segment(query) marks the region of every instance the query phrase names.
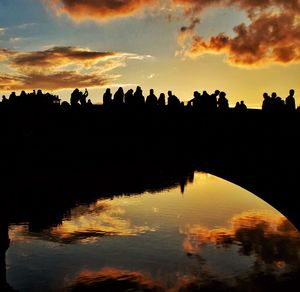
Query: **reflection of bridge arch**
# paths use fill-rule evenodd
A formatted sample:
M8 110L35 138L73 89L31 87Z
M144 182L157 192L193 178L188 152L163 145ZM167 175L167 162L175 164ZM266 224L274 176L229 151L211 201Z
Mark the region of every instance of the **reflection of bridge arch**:
M300 229L300 197L297 190L298 185L297 176L297 172L292 173L294 169L293 167L284 173L279 172L288 167L284 167L283 162L278 160L278 169L273 164L273 170L271 166L268 172L264 171L264 166L253 159L251 165L248 164L243 167L241 167L240 161L232 161L225 163L224 162L220 163L205 164L205 166L199 168L198 170L206 172L226 180L239 186L249 191L269 204L276 209L291 221L299 231Z

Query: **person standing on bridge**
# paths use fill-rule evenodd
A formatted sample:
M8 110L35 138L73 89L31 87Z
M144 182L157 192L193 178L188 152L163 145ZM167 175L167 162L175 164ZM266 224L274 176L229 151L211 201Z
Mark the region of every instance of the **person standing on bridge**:
M296 110L296 106L295 102L294 93L295 93L294 89L291 89L289 92L289 97L288 95L285 101L286 105L286 110L289 112L294 111Z

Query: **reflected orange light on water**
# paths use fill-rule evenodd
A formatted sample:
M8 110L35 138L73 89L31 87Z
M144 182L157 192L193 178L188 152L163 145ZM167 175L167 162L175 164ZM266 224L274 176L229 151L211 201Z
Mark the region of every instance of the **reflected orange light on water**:
M49 240L68 243L76 241L84 243L92 242L101 236L132 236L151 231L158 231L161 225L177 225L181 233L193 235L197 234L199 238L198 242L215 241L219 238L230 237L240 227L264 222L268 222L268 228L278 228L282 215L266 203L249 192L235 185L211 175L204 173L195 173L193 184L187 184L184 195L180 193L180 188L164 191L156 194L146 193L142 195L116 197L112 200L108 199L100 199L89 205L81 205L71 209L68 217L63 220L62 224L48 229L39 234L29 233L27 225L11 225L10 230L10 237L13 241L29 239L38 236Z
M296 265L300 265L300 234L290 222L279 214L275 215L262 212L247 212L234 216L231 220L231 227L227 228L209 229L200 225L186 225L179 231L186 236L183 242L183 248L188 254L201 255L201 248L207 245L212 244L217 247L228 248L234 245L239 246L240 254L248 256L252 254L265 263L274 265L278 268L284 268L287 264Z
M84 291L84 289L98 289L102 291L164 291L162 284L141 272L137 271L131 271L118 269L110 267L106 267L98 271L91 271L87 270L81 271L78 275L75 280L71 280L67 285L73 290L80 289L83 289L79 291Z
M19 226L15 225L10 228L10 236L11 240L16 241L28 240L32 237L38 236L48 240L69 243L74 242L89 243L94 241L101 236L133 236L148 231L154 231L154 230L145 225L136 225L131 223L130 219L122 218L126 211L127 210L115 204L114 205L112 200L98 200L93 204L87 205L83 205L76 207L71 210L69 218L63 220L62 224L44 231L40 234L29 233L27 226L23 225Z
M32 232L28 224L10 225L10 237L12 241L9 251L19 251L12 254L10 262L19 263L27 274L35 281L30 271L22 267L22 253L25 248L27 254L32 254L32 260L37 262L36 273L44 266L44 258L49 257L50 270L60 282L67 291L88 291L92 290L103 291L218 291L270 291L278 285L284 286L298 280L300 273L300 234L284 216L265 202L249 192L229 182L205 173L196 173L193 183L186 185L184 194L179 187L154 193L147 192L140 195L121 196L110 199L99 199L88 205L80 205L71 209L60 225ZM260 286L264 281L268 278L268 287ZM253 290L258 286L263 290ZM57 268L62 265L58 273Z

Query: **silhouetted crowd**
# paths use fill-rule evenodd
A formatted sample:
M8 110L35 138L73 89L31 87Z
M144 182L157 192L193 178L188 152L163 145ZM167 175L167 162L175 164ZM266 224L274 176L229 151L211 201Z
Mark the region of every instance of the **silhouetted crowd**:
M103 96L103 106L107 108L116 108L125 107L138 110L143 108L154 109L162 108L166 107L170 109L179 109L183 108L192 109L202 112L227 111L229 108L229 103L225 92L217 90L210 94L206 91L200 92L194 90L193 98L188 101L186 105L176 96L169 90L166 96L163 92L157 97L155 94L154 89L150 89L149 95L145 97L141 87L137 86L135 92L132 88L125 92L120 86L113 95L110 88L107 88ZM58 96L48 93L44 93L40 90L27 93L23 90L18 97L14 91L10 95L8 99L3 95L2 100L2 104L30 105L37 106L61 105L65 107L84 107L93 105L90 99L87 100L88 94L88 89L83 92L76 88L72 93L70 99L70 103L64 100L61 104ZM266 93L263 94L262 110L265 112L289 112L296 111L296 105L294 96L295 92L292 88L285 100L280 97L274 92L270 95ZM244 112L248 108L243 100L236 103L234 111ZM300 112L300 106L297 108Z
M120 106L125 105L132 108L140 108L146 106L149 108L165 107L166 105L171 108L179 108L184 107L184 103L179 100L175 95L173 95L172 91L168 91L168 97L166 103L166 97L164 93L161 93L159 97L156 96L153 89L150 89L149 95L145 98L142 90L140 86L137 86L135 93L133 89L129 89L125 94L122 86L117 90L113 96L109 87L105 92L103 96L103 105L107 107L112 106Z
M138 108L146 105L149 108L160 108L166 106L170 108L177 109L185 107L195 109L202 112L225 111L229 110L229 103L225 92L216 90L211 94L204 90L201 95L200 91L195 91L192 99L188 101L186 106L180 101L178 97L173 94L172 91L168 91L167 101L164 93L160 93L159 97L156 96L153 89L150 89L149 95L145 98L142 89L138 86L135 92L130 88L125 94L121 86L113 95L109 87L105 92L103 96L103 105L108 107L111 106L120 106L125 105L129 107ZM269 97L268 93L264 93L263 96L264 100L262 106L262 111L271 112L296 111L296 105L294 95L295 91L291 89L285 101L274 92ZM242 113L248 109L244 101L238 101L233 109Z
M124 105L133 108L140 108L144 106L154 109L157 108L167 107L171 109L179 109L184 107L197 109L201 111L205 111L226 110L230 107L225 92L221 92L217 89L213 94L209 95L205 90L202 94L196 90L192 99L188 102L185 107L184 102L180 101L178 97L173 94L172 91L168 91L167 98L164 93L160 93L159 97L155 96L154 89L150 89L149 95L145 98L142 90L140 86L138 86L135 92L130 88L125 94L121 86L113 95L108 87L103 96L103 105L108 107L111 106L120 106Z
M36 92L35 90L31 91L33 92L27 93L23 90L24 91L21 91L20 95L15 95L17 94L13 91L7 99L5 95L2 96L2 103L4 104L8 103L16 105L20 105L39 106L47 106L55 104L59 105L60 104L60 100L58 96L57 95L53 95L49 93L48 92L44 94L41 89Z
M289 94L284 101L281 97L277 96L277 93L275 92L272 93L271 96L267 93L263 93L263 98L264 98L262 106L262 110L266 112L281 112L286 111L291 112L296 110L296 105L294 96L295 92L292 88L289 92Z

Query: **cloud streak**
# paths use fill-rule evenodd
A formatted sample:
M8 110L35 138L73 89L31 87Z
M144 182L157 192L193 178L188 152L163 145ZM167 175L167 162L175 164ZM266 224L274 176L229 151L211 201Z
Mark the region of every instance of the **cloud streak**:
M1 74L0 72L0 89L5 91L31 89L36 89L55 90L72 88L79 87L89 87L102 86L114 80L113 78L102 76L95 74L84 74L72 71L64 71L56 73L48 74L44 74L30 73L25 75Z
M88 67L95 65L100 61L104 61L112 58L117 57L123 56L123 54L114 52L106 52L92 51L88 49L79 48L73 47L54 47L45 51L25 52L20 52L16 54L14 58L11 59L11 65L18 68L20 67L24 70L37 70L38 68L42 68L42 70L49 70L53 68L59 68L68 65L77 64Z
M117 78L117 75L108 75L109 72L121 66L125 66L127 60L136 57L143 57L138 55L119 52L109 52L93 51L85 48L69 47L55 47L42 51L25 52L8 50L0 48L0 60L6 69L6 73L0 71L0 90L6 90L37 89L54 90L79 87L92 87L105 85Z

